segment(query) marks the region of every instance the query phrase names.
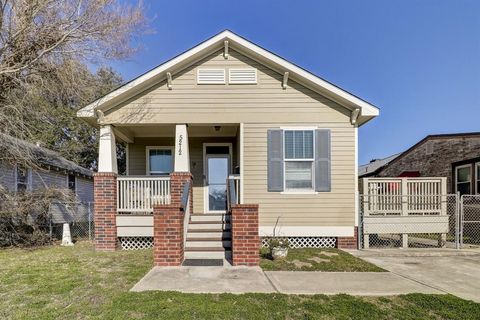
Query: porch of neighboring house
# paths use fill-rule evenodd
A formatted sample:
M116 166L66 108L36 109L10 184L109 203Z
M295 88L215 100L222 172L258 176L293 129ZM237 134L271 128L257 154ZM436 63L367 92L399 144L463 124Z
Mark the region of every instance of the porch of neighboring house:
M210 124L200 125L172 124L168 125L122 127L107 125L100 127L99 171L95 178L96 250L135 249L154 247L155 265L208 264L219 265L226 260L235 265L258 265L258 249L260 241L258 234L258 205L242 205L241 157L242 133L241 124ZM115 148L116 139L127 143L127 158L126 175L117 175L117 162ZM238 235L232 240L232 233ZM249 228L246 233L243 228Z

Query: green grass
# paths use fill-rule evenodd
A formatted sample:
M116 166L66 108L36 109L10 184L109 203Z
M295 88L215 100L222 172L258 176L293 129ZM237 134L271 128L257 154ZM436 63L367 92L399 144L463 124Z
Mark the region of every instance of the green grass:
M321 295L308 296L273 294L247 294L243 295L221 294L184 294L172 292L152 292L134 293L128 291L152 266L152 254L151 250L131 252L95 253L89 243L77 243L76 247L49 247L32 250L12 249L0 250L0 319L183 319L478 319L480 315L480 305L448 295L444 296L415 294L390 297L355 297L344 295L329 296Z
M272 271L317 271L340 272L381 272L386 271L374 265L339 249L325 249L306 248L302 249L289 249L287 259L271 260L268 253L262 250L260 266L263 270Z

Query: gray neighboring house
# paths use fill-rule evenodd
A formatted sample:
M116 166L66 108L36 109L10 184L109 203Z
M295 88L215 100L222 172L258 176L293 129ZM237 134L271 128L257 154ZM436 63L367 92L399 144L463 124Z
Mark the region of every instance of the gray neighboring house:
M359 167L359 178L370 177L447 177L447 189L448 193L475 194L480 194L480 132L471 132L469 133L461 133L429 135L424 138L404 152L382 159L373 161L368 164Z
M66 159L55 152L40 146L2 134L0 138L17 145L22 146L25 150L33 155L40 165L42 169L34 169L22 167L21 165L13 165L9 163L0 162L0 185L11 191L17 191L24 190L29 191L41 189L47 187L67 188L75 192L78 202L93 202L93 172L80 166L73 162Z

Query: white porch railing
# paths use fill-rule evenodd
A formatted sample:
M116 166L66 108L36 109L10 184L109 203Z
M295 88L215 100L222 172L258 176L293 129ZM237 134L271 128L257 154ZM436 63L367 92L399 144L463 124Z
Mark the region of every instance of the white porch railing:
M232 205L240 204L240 175L229 175L229 176L227 180L227 202L228 210L230 210Z
M442 214L445 210L444 206L446 191L446 178L363 178L363 190L364 212L365 216L372 215L415 215Z
M117 212L153 212L153 205L158 204L170 204L170 177L134 176L117 177Z

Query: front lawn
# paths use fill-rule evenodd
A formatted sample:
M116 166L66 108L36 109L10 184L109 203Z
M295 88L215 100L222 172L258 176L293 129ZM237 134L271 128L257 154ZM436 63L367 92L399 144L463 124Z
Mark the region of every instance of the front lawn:
M151 250L107 253L95 253L90 243L77 243L76 247L49 247L32 250L12 249L0 250L0 319L134 319L138 318L157 319L373 319L478 319L480 312L480 305L451 296L413 294L393 297L354 297L345 295L327 296L323 295L303 296L276 294L186 294L170 292L150 292L136 293L128 291L152 266L152 254Z
M271 260L267 251L262 249L260 266L267 271L317 271L340 272L383 272L383 269L339 249L325 249L304 248L300 249L289 249L288 255L286 259L275 260Z

